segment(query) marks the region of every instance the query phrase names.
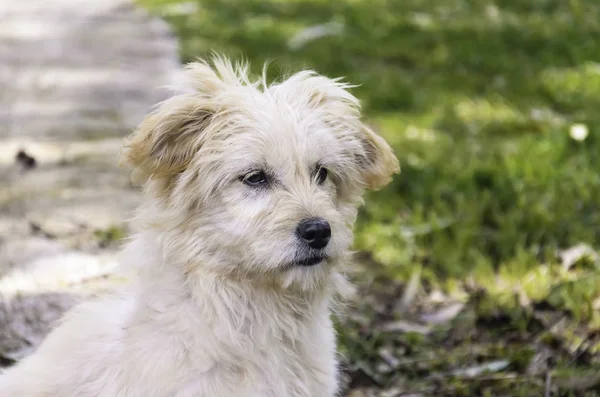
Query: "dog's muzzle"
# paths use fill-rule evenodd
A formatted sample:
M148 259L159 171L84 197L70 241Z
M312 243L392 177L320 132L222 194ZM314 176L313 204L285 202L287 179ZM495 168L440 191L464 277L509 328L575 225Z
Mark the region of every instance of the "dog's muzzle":
M327 259L327 255L324 253L324 249L328 244L331 238L331 229L329 223L323 218L314 217L302 220L298 225L296 229L296 234L302 245L300 251L304 255L298 255L294 262L295 265L308 267L313 266Z

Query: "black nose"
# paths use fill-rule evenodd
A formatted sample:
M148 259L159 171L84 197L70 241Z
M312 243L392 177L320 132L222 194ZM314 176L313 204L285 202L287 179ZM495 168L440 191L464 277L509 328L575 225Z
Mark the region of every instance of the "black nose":
M309 218L311 219L306 219L300 222L297 228L297 233L312 249L321 249L328 245L331 235L331 231L329 223L325 219L319 218Z

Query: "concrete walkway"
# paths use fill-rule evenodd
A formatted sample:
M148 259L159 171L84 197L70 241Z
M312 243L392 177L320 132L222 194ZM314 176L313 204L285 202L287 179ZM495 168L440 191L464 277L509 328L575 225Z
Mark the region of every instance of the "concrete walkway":
M116 166L122 137L131 131L153 105L165 98L165 91L158 88L176 82L180 72L177 43L164 22L149 16L126 0L2 0L0 4L0 365L22 358L37 346L54 320L82 294L92 293L112 282L106 278L114 267L118 240L128 232L124 223L139 200L139 193L130 186L128 175Z

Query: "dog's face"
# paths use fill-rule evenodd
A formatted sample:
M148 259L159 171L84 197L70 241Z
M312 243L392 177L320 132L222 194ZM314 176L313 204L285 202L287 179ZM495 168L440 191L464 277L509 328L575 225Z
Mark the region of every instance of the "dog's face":
M125 157L144 180L151 199L143 218L161 229L170 229L171 237L167 244L179 260L192 268L211 269L225 275L234 275L266 280L277 280L285 285L299 283L311 287L345 257L352 242L352 229L363 189L383 187L398 170L398 163L389 145L361 122L357 100L346 90L347 86L310 72L302 72L278 84L254 83L249 81L245 67L235 68L224 59L216 59L214 69L204 63L194 63L187 66L192 92L179 94L166 101L143 122L127 143Z

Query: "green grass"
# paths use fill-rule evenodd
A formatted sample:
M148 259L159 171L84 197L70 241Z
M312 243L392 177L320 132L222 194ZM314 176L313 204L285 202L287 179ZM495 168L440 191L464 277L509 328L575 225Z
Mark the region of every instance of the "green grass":
M183 63L214 50L250 60L257 73L266 59L274 60L271 75L308 66L331 77L344 76L351 82L360 84L354 93L363 100L366 117L394 146L403 170L388 188L368 196L357 226L356 248L369 253L384 279L403 284L417 266L422 266L421 290L440 288L458 296L473 298L473 289L483 289L490 302L477 308L495 310L523 309L523 303L513 298L516 290L534 305L548 305L590 328L600 325L598 306L600 295L600 273L596 262L583 258L566 269L557 253L582 242L595 248L600 242L600 3L589 0L352 0L336 1L314 0L196 0L194 12L175 14L172 6L183 2L174 0L138 0L170 23L180 40ZM335 26L333 33L292 48L289 40L304 29L320 24ZM569 133L574 124L585 124L590 134L583 140L574 140Z

